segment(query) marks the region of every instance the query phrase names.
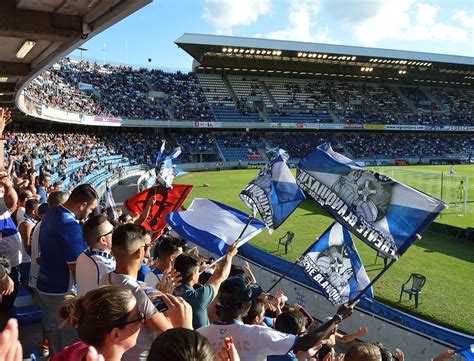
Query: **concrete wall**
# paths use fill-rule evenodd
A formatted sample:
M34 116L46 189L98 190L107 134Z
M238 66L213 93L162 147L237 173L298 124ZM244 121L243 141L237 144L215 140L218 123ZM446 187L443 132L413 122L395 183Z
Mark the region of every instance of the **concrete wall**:
M456 347L434 338L429 335L419 333L361 309L357 308L349 319L342 322L339 328L343 333L352 333L360 327L367 327L370 332L359 340L365 342L380 342L393 352L399 347L405 354L405 361L427 361L448 349L455 349ZM324 297L307 286L292 280L283 279L272 292L282 289L288 297L290 304L298 303L304 307L318 320L322 320L333 315L337 311ZM253 262L238 255L233 263L241 265L247 260L251 265L252 270L259 283L265 291L271 287L275 281L279 279L280 275L262 265ZM201 254L212 256L208 251L201 248ZM457 356L453 360L463 361L464 358Z

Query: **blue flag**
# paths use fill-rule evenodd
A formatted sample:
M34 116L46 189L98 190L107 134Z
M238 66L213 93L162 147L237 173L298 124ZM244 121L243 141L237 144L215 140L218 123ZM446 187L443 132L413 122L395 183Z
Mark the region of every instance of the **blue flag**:
M320 237L303 255L299 260L299 264L317 288L321 290L332 304L336 306L353 300L370 282L356 248L348 230L336 222L327 229ZM373 297L372 287L363 294L367 297Z
M242 200L252 211L255 207L264 221L270 234L282 224L300 204L305 198L303 193L296 183L295 179L286 163L289 157L286 152L280 149L266 165L261 169L257 175L245 188L240 194Z
M298 166L296 181L303 191L320 205L338 222L370 246L388 258L396 259L401 256L416 239L434 220L442 210L446 208L445 203L422 192L398 182L386 176L363 169L350 159L332 150L330 143L325 143L309 154L302 158Z
M256 219L251 219L248 215L241 211L221 203L212 200L200 198L195 198L187 210L179 212L172 212L166 216L166 221L179 236L216 254L222 256L226 253L228 246L233 244L240 236L239 246L243 244L261 232L265 227L264 223ZM241 234L245 227L245 233ZM245 226L250 221L248 227Z
M457 350L456 349L455 353L462 356L468 361L474 361L474 344L471 345Z

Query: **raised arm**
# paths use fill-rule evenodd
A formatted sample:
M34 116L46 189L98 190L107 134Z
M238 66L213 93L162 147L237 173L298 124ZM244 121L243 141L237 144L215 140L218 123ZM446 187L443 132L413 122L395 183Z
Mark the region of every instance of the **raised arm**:
M237 253L237 246L238 242L236 240L232 245L228 247L227 252L223 259L220 262L219 266L210 278L206 284L213 286L214 290L214 294L216 297L221 283L229 277L231 267L233 258Z
M312 331L311 331L304 336L297 339L296 344L295 342L294 350L299 351L305 351L313 347L325 338L334 328L338 324L344 319L348 317L352 314L353 310L353 306L349 306L345 304L340 306L336 314L331 319Z
M153 205L155 204L156 200L156 196L154 196L150 198L146 204L142 212L139 216L134 222L134 224L138 225L142 225L148 217Z

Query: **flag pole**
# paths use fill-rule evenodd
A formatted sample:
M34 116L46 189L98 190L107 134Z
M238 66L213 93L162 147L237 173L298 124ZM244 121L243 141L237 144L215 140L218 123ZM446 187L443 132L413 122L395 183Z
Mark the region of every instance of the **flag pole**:
M238 243L248 227L252 221L252 220L256 218L254 216L250 216L249 219L242 230L240 234L235 241L235 243ZM216 260L210 264L203 270L199 273L201 274L216 264L226 256L224 255Z
M391 262L387 264L381 272L362 290L361 290L355 298L349 302L349 306L356 304L366 291L371 288L380 277L396 262L396 259L391 259Z
M369 288L373 286L378 279L399 259L398 258L391 259L391 262L387 265L382 270L363 290L359 292L355 299L350 301L349 305L352 305L357 303L358 301ZM422 236L420 234L416 234L415 236L416 240L421 240Z
M299 257L280 277L267 291L266 293L268 293L279 283L284 279L293 268L297 265L301 258L302 257ZM332 222L331 225L321 234L323 235L330 229L333 227L336 222ZM319 237L313 244L313 245L319 241ZM301 255L304 256L304 255L305 254ZM307 252L306 250L305 253Z
M300 258L298 258L280 277L266 292L266 293L270 293L276 286L277 285L286 277L293 268L297 265L300 260Z

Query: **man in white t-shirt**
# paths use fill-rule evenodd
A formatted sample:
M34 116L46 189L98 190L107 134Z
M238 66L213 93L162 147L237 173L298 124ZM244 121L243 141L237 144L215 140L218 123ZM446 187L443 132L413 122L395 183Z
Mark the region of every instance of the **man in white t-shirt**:
M187 318L179 321L167 318L163 313L158 311L146 293L146 287L141 285L137 280L137 273L140 268L145 255L151 244L145 241L143 235L143 227L132 224L125 224L117 227L114 231L112 237L112 251L116 259L116 270L105 275L101 281L101 285L111 285L122 286L128 289L133 293L137 300L138 309L145 314L146 320L142 326L135 346L126 352L122 357L122 361L145 361L152 343L157 333L161 333L172 327L183 327L192 329L192 314L190 312ZM187 309L191 309L188 304Z
M208 339L216 352L224 345L224 338L232 336L241 361L265 361L269 355L286 355L290 350L301 351L306 351L315 346L329 334L337 324L352 313L352 308L345 305L341 306L335 316L318 328L301 337L280 332L265 326L243 324L242 317L247 314L253 300L259 297L262 291L257 284L249 284L241 277L230 277L220 285L218 297L217 311L220 321L196 330Z
M145 282L149 285L153 287L158 289L160 285L163 274L172 271L176 257L183 253L182 241L176 238L169 236L167 236L162 238L160 242L157 246L157 259L155 260L154 267L151 272L147 273L145 277Z
M76 270L77 296L81 296L93 289L99 286L100 281L104 275L115 270L115 257L111 254L112 246L112 234L114 230L113 226L104 215L97 215L88 219L83 226L84 238L88 244L88 248L80 254L76 262Z

